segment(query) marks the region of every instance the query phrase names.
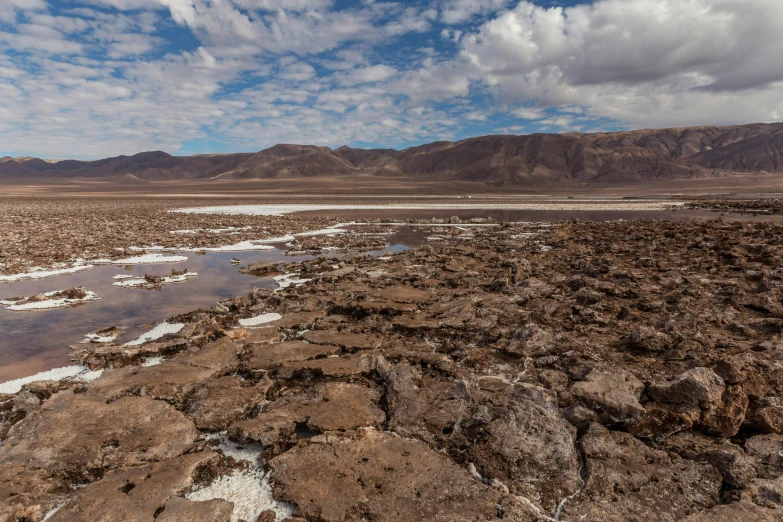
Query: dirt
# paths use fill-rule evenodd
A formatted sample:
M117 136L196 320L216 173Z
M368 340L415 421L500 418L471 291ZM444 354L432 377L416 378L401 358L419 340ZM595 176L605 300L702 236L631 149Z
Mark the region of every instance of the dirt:
M275 290L259 290L168 320L186 325L177 333L137 346L90 343L79 348L78 360L104 373L92 382L28 383L19 394L1 397L0 520L40 521L47 512L66 502L50 521L95 519L103 513L139 511L139 520L185 513L194 520L228 518L227 498L200 503L186 499L187 492L248 467L203 436L221 434L243 444L260 443L259 456L277 502L290 503L294 519L315 522L348 520L680 521L779 520L783 512L783 277L778 265L783 246L783 226L773 223L620 221L604 223L561 222L553 226L511 225L457 229L433 224L425 232L440 237L429 245L381 258L356 254L255 268L259 273L282 272L310 280ZM274 312L283 317L256 328L241 328L238 320ZM141 366L150 355L165 357L159 365ZM116 493L131 482L130 499Z

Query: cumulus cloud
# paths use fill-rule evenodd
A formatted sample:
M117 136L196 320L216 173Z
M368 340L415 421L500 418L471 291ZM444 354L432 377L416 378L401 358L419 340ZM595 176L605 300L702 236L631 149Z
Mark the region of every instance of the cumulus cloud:
M776 0L598 0L568 7L542 7L560 3L501 0L364 1L347 4L328 0L82 0L74 4L52 0L0 0L12 9L0 9L0 142L5 152L50 157L100 157L157 149L186 151L189 143L218 142L224 150L256 150L282 141L330 145L357 143L398 146L487 132L588 131L596 129L742 123L783 119L783 2Z
M776 83L783 81L783 63L778 57L783 55L783 3L775 0L600 0L590 5L544 8L526 1L486 23L475 33L462 38L462 57L470 63L475 77L507 98L522 101L536 100L546 106L573 104L587 106L592 113L642 125L654 123L673 124L703 122L724 123L749 117L766 120L779 113L782 103L771 102L770 92L781 92ZM740 112L756 104L750 113ZM744 104L750 95L756 99Z
M499 10L509 4L511 0L443 0L440 5L442 20L447 24L456 24L468 21L477 15L484 14Z

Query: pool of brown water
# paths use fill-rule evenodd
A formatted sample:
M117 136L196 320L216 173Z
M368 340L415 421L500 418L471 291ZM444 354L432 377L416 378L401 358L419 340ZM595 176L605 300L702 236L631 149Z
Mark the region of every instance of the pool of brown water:
M100 266L72 274L0 285L0 299L15 296L24 296L81 286L96 293L100 299L71 307L37 311L12 312L0 307L0 383L52 369L71 365L69 346L81 342L89 332L112 326L127 327L116 342L121 344L138 337L146 330L142 325L163 321L170 317L202 307L212 306L220 299L246 294L254 288L277 288L277 283L270 277L262 278L238 272L240 267L259 261L280 261L293 262L310 259L314 256L286 256L282 245L274 245L276 250L196 254L187 252L188 261L177 263L125 266ZM199 274L183 283L166 285L157 289L125 288L113 286L115 275L169 275L172 269L185 270ZM391 246L383 251L399 252L424 241L422 234L406 227L388 238ZM239 265L232 265L231 260L236 257L243 262ZM382 251L372 251L371 255L380 255Z

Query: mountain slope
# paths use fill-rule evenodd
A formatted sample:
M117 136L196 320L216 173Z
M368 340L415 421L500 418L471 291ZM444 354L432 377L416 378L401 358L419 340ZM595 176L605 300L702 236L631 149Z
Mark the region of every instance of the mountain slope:
M756 172L783 173L783 123L721 127L700 127L640 130L614 133L503 135L477 137L455 142L440 141L403 150L337 148L283 144L255 153L202 155L179 157L156 151L94 161L46 161L34 158L0 158L0 178L24 178L28 180L59 178L105 178L107 182L134 179L146 181L182 180L235 180L365 175L406 177L423 181L468 181L498 186L509 185L524 186L554 184L564 182L624 182L704 178Z

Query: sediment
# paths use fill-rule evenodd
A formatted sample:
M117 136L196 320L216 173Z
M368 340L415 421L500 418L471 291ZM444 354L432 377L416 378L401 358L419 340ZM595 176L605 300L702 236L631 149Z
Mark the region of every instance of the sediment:
M432 244L383 257L355 254L249 267L247 273L296 275L296 282L276 290L259 290L168 320L186 325L176 333L139 345L85 344L73 353L78 362L104 372L94 381L29 383L17 394L0 397L0 520L39 521L58 506L48 521L107 520L121 513L125 520L231 520L238 498L190 499L188 493L256 469L271 488L267 508L257 520L322 521L487 521L696 521L779 520L783 512L783 288L779 263L783 242L783 226L772 223L620 221L604 223L564 222L549 226L499 224L491 227L427 227ZM258 451L250 461L239 459L221 445L222 438ZM279 313L280 318L255 328L240 328L240 319ZM160 357L160 364L141 366L150 357Z

